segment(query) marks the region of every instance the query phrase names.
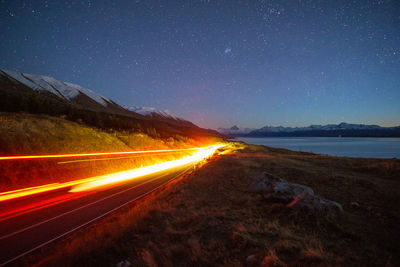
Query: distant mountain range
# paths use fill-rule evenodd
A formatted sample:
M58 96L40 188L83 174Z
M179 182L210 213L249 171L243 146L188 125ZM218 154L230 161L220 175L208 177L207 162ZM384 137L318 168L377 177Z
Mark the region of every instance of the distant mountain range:
M224 134L236 136L245 135L249 133L255 129L247 128L246 128L236 125L235 125L230 128L218 128L217 131Z
M337 136L346 137L400 137L400 126L394 127L382 127L378 125L352 124L343 122L339 124L317 125L311 125L307 127L286 127L280 126L276 127L272 126L266 126L259 129L240 128L236 125L228 129L220 128L218 129L221 133L232 136L259 137L288 137L292 136L304 137L308 136L311 137L339 137Z
M82 120L86 123L101 128L109 128L116 127L125 130L132 130L132 128L142 129L154 129L168 136L179 134L187 136L199 135L204 136L223 136L214 130L200 128L191 122L178 117L168 110L161 111L154 108L142 107L123 107L112 100L82 86L67 82L63 82L51 77L39 75L28 74L1 69L0 72L0 111L11 112L25 112L51 115L55 116L66 115L68 119L75 120Z

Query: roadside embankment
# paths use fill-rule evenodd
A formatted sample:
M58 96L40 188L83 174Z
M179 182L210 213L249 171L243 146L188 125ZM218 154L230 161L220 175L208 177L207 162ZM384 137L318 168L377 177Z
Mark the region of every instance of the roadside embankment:
M66 154L79 153L136 151L158 149L170 149L189 148L208 145L216 141L211 138L202 142L186 137L176 135L165 139L152 137L143 132L134 132L110 130L106 131L78 123L69 121L61 117L53 117L45 115L36 115L20 113L0 113L0 156L26 155ZM45 184L85 178L115 172L122 171L178 158L186 153L167 153L169 154L129 155L117 155L109 157L62 158L50 159L0 160L0 192ZM157 137L157 133L153 128L153 135Z

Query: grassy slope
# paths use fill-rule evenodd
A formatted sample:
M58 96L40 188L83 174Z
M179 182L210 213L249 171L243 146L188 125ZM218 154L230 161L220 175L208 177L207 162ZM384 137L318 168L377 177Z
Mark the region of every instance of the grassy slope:
M67 239L26 258L22 263L42 266L59 264L92 266L113 265L120 261L128 259L134 266L218 265L241 265L258 266L262 263L266 266L330 266L334 265L353 266L399 266L399 210L398 206L400 167L400 160L372 159L357 159L323 156L257 146L243 146L233 145L232 149L240 149L235 153L229 153L216 157L204 166L168 186L137 202L135 206L124 209L100 222L72 235ZM261 196L248 191L248 187L263 170L287 180L311 186L318 195L341 203L345 211L343 216L334 220L314 217L306 214L286 209L283 204L269 203ZM358 202L359 206L353 206L350 202Z
M33 153L37 154L52 153L64 153L106 151L126 151L130 149L129 147L116 137L107 133L59 118L42 115L14 114L0 113L0 152L2 155L17 154L28 154Z
M193 147L201 144L189 138L177 136L163 140L153 138L143 133L133 133L113 131L108 132L86 126L82 124L76 123L60 118L43 115L35 115L19 113L0 113L0 155L43 154L56 153L54 154L118 151L126 151L148 149L159 149ZM115 171L130 169L134 167L157 162L157 157L145 158L130 158L118 160L90 162L82 162L70 164L58 164L61 160L42 160L0 161L0 192L24 187L69 180L73 178L83 178Z

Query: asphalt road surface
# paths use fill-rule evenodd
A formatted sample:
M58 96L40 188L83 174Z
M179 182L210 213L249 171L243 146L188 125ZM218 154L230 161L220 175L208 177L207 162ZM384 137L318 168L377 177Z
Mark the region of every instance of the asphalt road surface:
M94 191L78 193L70 193L68 188L52 191L18 199L6 201L0 203L0 266L11 263L24 256L65 236L102 218L124 206L152 192L163 185L178 177L193 167L193 163L166 171L135 179L131 181L110 188Z

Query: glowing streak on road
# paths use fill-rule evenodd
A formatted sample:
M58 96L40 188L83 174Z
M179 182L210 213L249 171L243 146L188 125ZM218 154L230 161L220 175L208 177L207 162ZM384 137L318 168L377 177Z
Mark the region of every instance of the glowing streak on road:
M142 168L129 170L127 171L77 180L63 183L56 183L32 187L0 193L0 202L17 198L50 191L69 187L73 187L69 192L77 192L91 189L105 185L132 179L149 174L154 173L190 163L194 163L210 156L219 148L223 147L225 145L215 145L201 148L196 148L198 151L192 155L175 160L148 166Z
M99 176L96 180L80 184L72 187L70 192L79 192L96 189L100 187L121 182L166 170L191 163L194 163L202 160L212 155L217 149L222 147L224 145L216 145L211 147L203 149L190 156L187 156L180 159L161 163L152 165L145 167L122 172L110 174L109 175Z
M36 189L45 187L48 186L55 185L58 183L51 183L53 184L49 184L38 186L26 188L10 191L0 193L0 198L3 195L11 194L15 193L19 193L24 191Z
M0 198L0 202L3 201L14 199L22 197L31 195L50 191L64 188L73 186L82 183L91 181L96 179L98 177L92 177L94 178L89 178L72 181L63 183L56 183L44 185L36 187L24 188L24 189L6 192L1 193Z
M157 150L152 150L136 151L114 152L109 152L91 153L69 154L64 154L42 155L33 155L11 156L2 156L1 155L0 160L10 160L31 159L38 159L59 158L77 157L98 156L119 155L139 154L152 153L162 153L173 152L184 151L199 150L204 148L198 147L196 148L177 149Z
M97 158L93 158L77 160L63 161L58 162L56 163L61 165L64 164L76 163L85 162L104 161L116 160L125 159L132 159L134 158L145 157L149 155L138 154L137 155L133 155L121 157L115 157ZM151 156L158 155L165 155L165 152L160 152L162 153L151 153ZM175 154L179 153L181 152L178 152ZM170 154L174 154L176 153L172 153ZM194 148L193 150L195 150Z

